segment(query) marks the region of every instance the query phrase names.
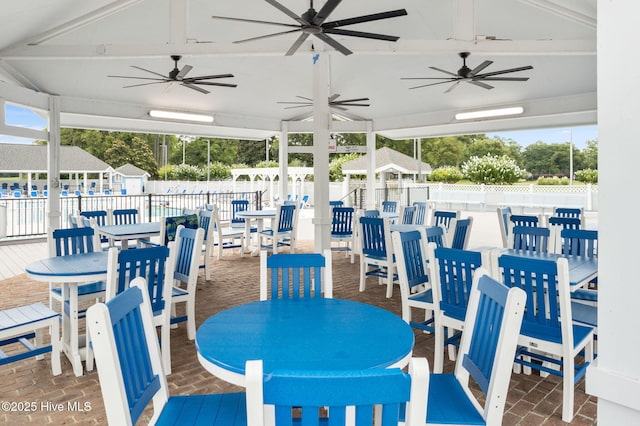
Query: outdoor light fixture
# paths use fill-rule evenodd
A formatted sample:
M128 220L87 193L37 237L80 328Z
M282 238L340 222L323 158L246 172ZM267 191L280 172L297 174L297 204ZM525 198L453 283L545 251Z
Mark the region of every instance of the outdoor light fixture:
M522 107L510 107L506 108L487 110L473 111L469 112L459 113L455 115L455 120L463 120L483 118L522 114L524 110Z
M205 115L186 113L169 111L157 110L152 110L148 112L151 117L176 120L197 122L202 123L213 123L214 117L210 115Z

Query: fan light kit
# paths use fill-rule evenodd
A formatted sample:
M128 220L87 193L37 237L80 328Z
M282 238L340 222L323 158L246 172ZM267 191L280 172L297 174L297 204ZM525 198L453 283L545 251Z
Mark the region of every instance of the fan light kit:
M516 115L524 113L523 107L511 107L507 108L475 111L460 113L455 114L455 120L463 120L483 118L495 117L511 115Z
M213 123L214 117L210 115L206 115L187 113L169 111L159 110L149 110L149 115L154 118L158 118L176 120L197 122L204 123Z

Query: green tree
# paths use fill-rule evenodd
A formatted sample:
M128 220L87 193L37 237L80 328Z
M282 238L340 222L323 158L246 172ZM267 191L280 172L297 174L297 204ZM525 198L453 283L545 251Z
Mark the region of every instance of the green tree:
M463 175L460 170L456 167L448 166L443 166L432 171L432 172L429 176L429 180L435 182L455 183L463 179Z
M590 169L597 170L598 164L598 140L587 140L587 145L582 152L584 160L583 167Z
M465 144L456 137L444 137L440 138L433 138L423 139L422 144L422 160L431 165L432 168L436 168L444 166L459 166L463 161L466 150Z
M497 138L490 139L488 138L478 138L469 144L467 150L467 158L475 157L482 157L488 155L500 156L509 154L509 150L501 139Z
M335 156L331 160L329 164L329 175L330 181L336 182L341 181L345 178L344 177L342 169L342 165L346 162L351 161L355 159L360 157L361 155L357 153L350 153L350 154Z
M149 144L146 140L135 136L132 141L133 146L132 151L133 157L132 164L148 172L153 180L158 178L158 166L153 153Z

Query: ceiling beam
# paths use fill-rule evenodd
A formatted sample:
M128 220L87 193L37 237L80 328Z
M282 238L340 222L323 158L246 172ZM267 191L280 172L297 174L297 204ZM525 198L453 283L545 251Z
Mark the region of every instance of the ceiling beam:
M0 76L4 74L9 79L13 81L21 86L34 91L40 92L43 91L30 80L6 61L0 60Z
M161 44L151 45L94 45L90 46L64 45L29 46L18 49L7 49L0 51L0 58L9 61L34 60L139 58L164 58L179 51L182 55L197 56L284 56L284 52L289 48L290 42L274 42L258 44L211 43ZM443 54L464 51L500 55L596 55L596 40L475 40L471 41L451 40L400 40L393 44L363 40L350 40L350 48L357 54L383 54L410 55Z
M170 43L176 45L184 44L187 40L188 14L188 4L187 0L171 0L170 5Z
M549 0L519 0L520 2L540 9L573 22L580 24L595 30L597 27L597 16L590 16L573 9L564 6L559 4L555 1Z
M458 40L469 41L474 40L476 35L475 30L475 13L474 4L475 0L456 0L453 5L454 9L453 17L454 19L453 25L454 29L454 39Z

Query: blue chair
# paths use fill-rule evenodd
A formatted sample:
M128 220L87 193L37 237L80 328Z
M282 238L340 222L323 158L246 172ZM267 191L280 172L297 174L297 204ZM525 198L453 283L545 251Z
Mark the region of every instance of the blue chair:
M412 205L416 207L415 218L414 223L417 224L421 225L426 224L427 214L427 203L425 202L413 202L413 204Z
M428 260L431 271L431 284L436 295L435 322L435 340L434 373L442 373L444 361L443 356L445 347L449 347L450 359L454 359L455 352L454 347L459 346L461 332L463 328L472 287L474 271L484 264L488 264L488 258L484 262L481 252L469 251L453 248L439 247L429 242L427 249ZM453 330L459 331L454 334Z
M278 252L279 247L289 246L291 253L295 253L296 235L296 231L298 216L298 211L297 207L294 203L293 205L278 205L276 213L273 228L264 230L259 233L260 243L260 247L272 250L274 254ZM266 239L267 244L263 244Z
M514 249L542 253L548 252L548 248L550 236L550 232L549 228L533 226L516 226L513 227L509 236L508 247Z
M575 229L577 230L582 228L582 224L581 219L577 218L569 217L552 216L547 219L547 223L551 232L549 252L552 252L562 254L562 243L560 234L563 229Z
M461 216L459 211L433 210L432 215L431 226L441 226L445 232L445 233L449 232L453 219L457 220Z
M413 224L415 220L416 208L415 206L402 206L401 209L400 215L401 221L400 219L401 224Z
M274 254L269 256L266 250L260 250L260 300L274 299L327 297L331 298L333 293L331 254L330 249L326 249L323 254L318 253Z
M145 280L153 314L153 321L155 326L160 328L160 333L162 345L162 360L165 374L171 374L170 330L171 310L171 302L176 256L175 242L170 242L169 247L160 245L132 250L119 250L115 247L109 249L106 285L106 301L109 301L129 288L132 280L137 277L141 277Z
M427 243L434 243L437 247L441 247L446 246L445 236L445 232L441 226L428 226L425 231L426 239Z
M371 209L369 210L364 210L363 213L363 217L380 217L380 211L376 209Z
M99 377L108 423L112 425L132 425L138 422L149 402L153 399L153 416L149 424L212 424L225 426L246 425L246 398L244 393L216 394L169 397L167 381L164 373L153 320L152 308L144 279L136 277L130 288L105 304L97 304L88 309L88 325L97 362Z
M309 195L304 195L301 200L301 201L299 205L299 209L301 210L304 208L309 207Z
M200 255L203 259L199 264L199 269L205 269L205 281L211 281L211 261L213 254L213 235L214 229L213 210L218 208L212 204L210 209L206 208L201 210L199 216L199 227L204 230L203 240Z
M509 287L523 288L527 295L523 324L520 332L519 345L515 362L529 368L562 377L563 389L562 420L569 423L573 418L574 398L574 386L584 375L588 366L593 360L593 341L594 331L592 327L573 324L568 276L568 264L566 258L560 258L555 261L504 255L498 257L498 253L494 253L492 263L498 269L493 272L495 276L501 276L503 282ZM577 356L582 353L584 357L582 361L576 360Z
M437 293L434 297L434 292L438 291L432 287L429 277L429 271L425 246L426 242L425 228L414 231L392 233L393 250L396 258L396 267L401 295L402 311L402 319L413 327L431 333L435 332L433 312L437 309L433 301L437 299ZM413 320L413 309L422 310L420 317L425 319L417 322Z
M465 219L460 219L456 220L452 237L450 243L450 247L455 249L466 250L468 247L473 221L473 217L469 217Z
M231 207L231 227L235 227L245 229L245 218L237 217L237 213L243 211L247 211L249 208L249 200L232 200L230 205ZM257 232L257 228L253 227L249 231L253 233Z
M331 207L342 207L344 206L344 202L340 200L337 200L333 201L329 201L330 208Z
M360 240L362 252L360 256L360 283L359 290L364 293L366 286L366 278L370 276L378 277L380 281L386 280L387 285L386 298L392 297L393 289L393 283L396 278L389 219L376 217L360 217Z
M354 263L354 234L353 225L355 210L353 207L332 207L332 218L330 236L331 242L336 242L338 246L332 246L331 249L337 251L344 251L351 256L351 263Z
M398 368L336 371L316 371L282 370L266 373L262 369L262 360L248 361L246 365L247 377L247 391L248 425L265 425L275 420L274 425L314 425L397 426L402 412L407 425L422 425L426 414L426 396L429 378L427 358L413 358L410 362L409 375Z
M465 320L465 326L455 367L454 374L431 374L429 379L426 424L501 425L502 421L519 333L522 321L526 295L521 289L508 288L489 276L484 268L479 268L475 273ZM470 387L470 378L478 385L480 391L473 391Z
M114 209L112 212L112 221L114 225L133 224L138 223L139 219L139 213L138 209Z
M101 244L92 227L78 227L76 228L71 228L51 230L48 237L49 247L49 256L54 257L93 252L101 250ZM96 300L105 297L106 284L103 280L97 282L82 284L77 286L78 301ZM54 305L56 301L62 305L65 301L62 294L62 288L55 286L55 283L50 283L49 296L49 304L50 308L55 310Z
M175 243L177 248L175 267L173 275L174 281L171 298L172 310L170 324L177 324L183 322L187 322L187 335L189 340L195 340L195 298L200 260L204 237L204 229L200 228L196 229L188 229L181 225L178 229ZM180 316L176 315L176 304L185 303L185 314Z
M397 202L395 201L389 201L387 200L382 202L382 211L386 213L395 213L397 210Z
M560 217L571 218L575 218L579 219L583 221L584 219L584 210L581 208L575 208L557 207L553 209L553 216Z
M573 256L592 257L597 256L597 249L598 231L594 230L574 229L567 229L560 232L561 237L560 244L562 248L561 253L565 256ZM592 326L597 328L597 309L598 293L596 289L584 288L574 290L571 294L572 302L572 313L574 321ZM597 279L589 283L590 287L597 285Z
M79 213L80 216L89 219L94 219L97 226L104 226L110 224L109 213L105 210L97 210L95 211L83 211ZM104 237L100 237L100 243L109 243L108 238Z

